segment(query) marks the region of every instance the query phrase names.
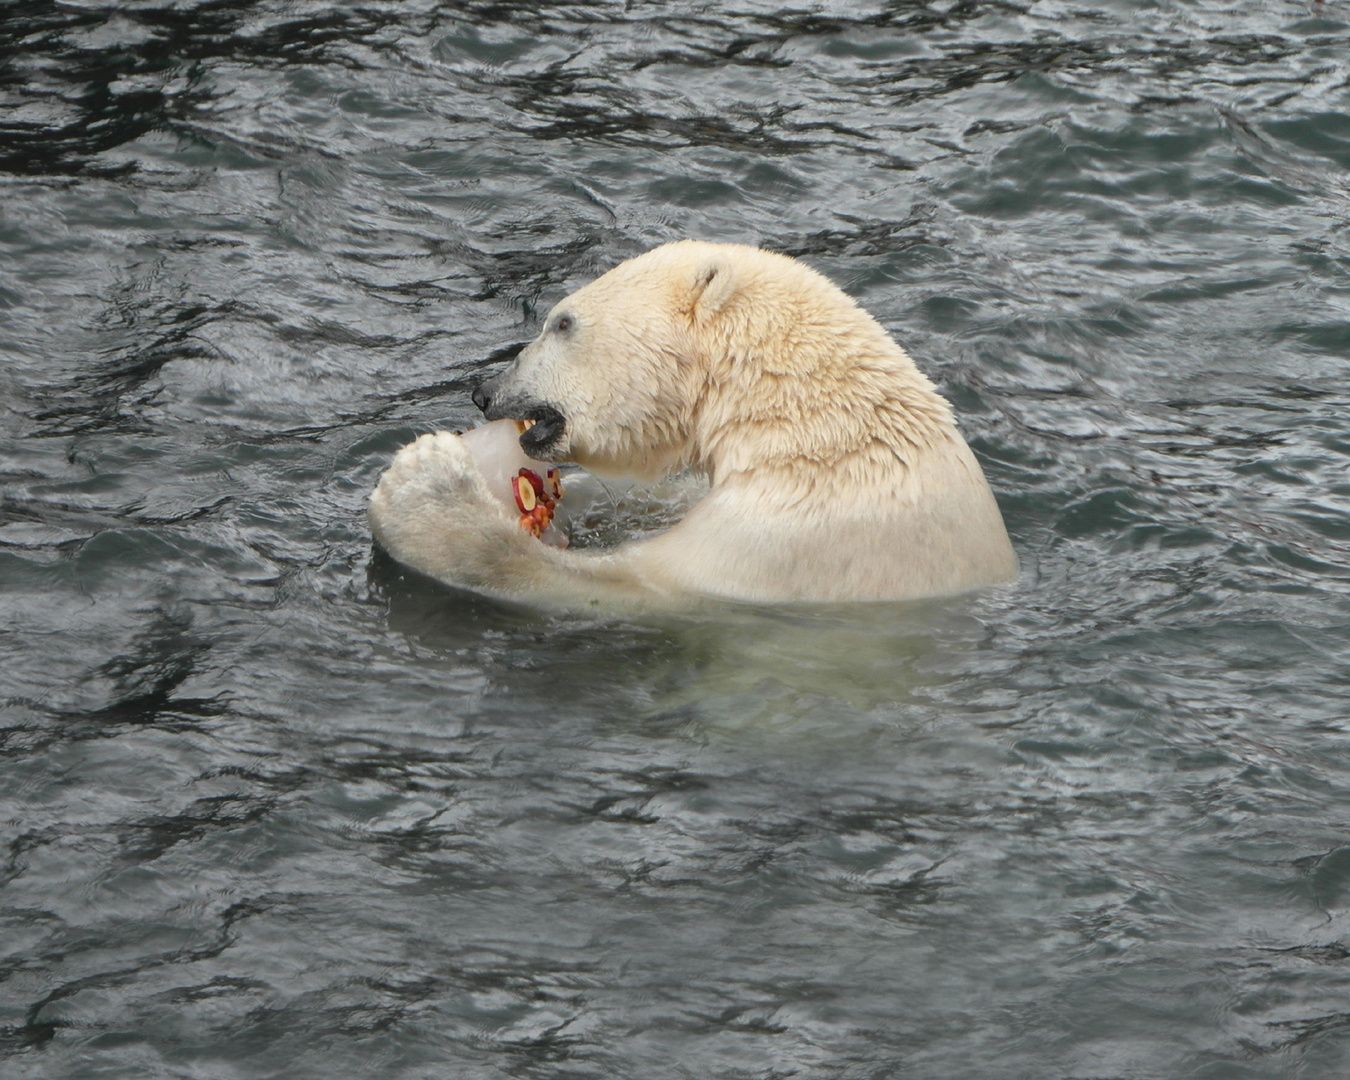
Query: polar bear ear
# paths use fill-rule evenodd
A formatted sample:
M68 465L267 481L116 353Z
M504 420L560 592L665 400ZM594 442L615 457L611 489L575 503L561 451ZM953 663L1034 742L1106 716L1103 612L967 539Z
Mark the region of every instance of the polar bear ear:
M736 292L738 283L734 269L729 260L716 259L700 264L695 273L690 301L690 311L695 321L703 322L712 319L717 313Z

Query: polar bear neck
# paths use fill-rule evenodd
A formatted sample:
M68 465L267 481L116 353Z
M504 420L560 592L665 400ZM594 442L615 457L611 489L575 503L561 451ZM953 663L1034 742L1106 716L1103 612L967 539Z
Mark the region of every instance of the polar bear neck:
M956 434L949 405L882 327L843 293L814 272L792 262L804 274L802 282L783 281L780 266L772 280L750 280L702 336L702 382L690 420L690 462L717 483L769 474L802 497L823 484L839 490L860 490L858 485L903 483L907 471L928 453L948 453ZM848 475L848 484L830 484Z

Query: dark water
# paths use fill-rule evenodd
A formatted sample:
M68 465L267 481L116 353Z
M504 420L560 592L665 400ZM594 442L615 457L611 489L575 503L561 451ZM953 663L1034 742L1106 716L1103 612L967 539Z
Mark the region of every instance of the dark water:
M25 2L0 5L0 472L0 698L5 701L0 779L0 1074L17 1078L1331 1078L1350 1069L1350 4L1208 3L569 4ZM563 293L646 246L687 235L760 244L804 256L879 316L950 396L1000 498L1024 568L1016 587L943 604L806 611L738 609L676 620L545 616L427 586L371 555L363 501L395 449L420 431L471 420L467 392ZM587 518L592 537L652 528L662 504L638 492Z

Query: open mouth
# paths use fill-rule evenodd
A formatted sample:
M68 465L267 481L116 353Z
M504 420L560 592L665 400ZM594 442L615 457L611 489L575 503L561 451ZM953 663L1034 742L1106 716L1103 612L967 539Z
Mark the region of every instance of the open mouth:
M541 460L558 442L565 430L565 419L559 411L549 406L540 406L532 411L530 416L516 421L522 432L519 439L520 447L529 456Z

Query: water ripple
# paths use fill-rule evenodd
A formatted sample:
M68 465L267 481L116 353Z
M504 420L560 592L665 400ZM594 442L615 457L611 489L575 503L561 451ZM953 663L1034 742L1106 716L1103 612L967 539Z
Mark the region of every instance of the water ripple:
M1346 685L1350 684L1350 559L1346 195L1350 129L1341 5L914 3L839 5L468 2L72 4L35 0L0 12L0 395L0 703L0 998L0 1051L7 1076L971 1076L1342 1075L1347 1061ZM421 430L472 423L469 388L520 350L553 300L629 255L682 235L750 242L806 258L875 312L948 394L997 491L1024 567L1016 587L951 603L812 610L739 610L648 620L548 616L431 586L370 551L364 500L393 451ZM698 494L688 483L631 491L573 480L577 542L599 544L664 527Z

